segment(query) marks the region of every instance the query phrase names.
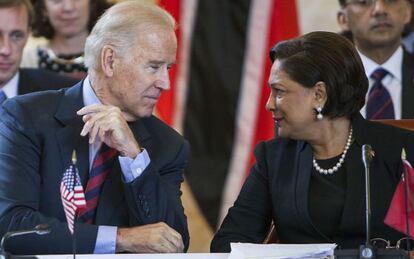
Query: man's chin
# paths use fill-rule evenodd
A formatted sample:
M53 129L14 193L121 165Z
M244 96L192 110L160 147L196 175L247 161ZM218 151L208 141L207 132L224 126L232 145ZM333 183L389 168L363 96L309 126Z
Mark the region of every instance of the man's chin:
M394 35L390 32L389 31L385 32L380 32L373 34L371 40L371 44L372 46L385 47L394 45L398 45L400 41L400 39L399 37Z

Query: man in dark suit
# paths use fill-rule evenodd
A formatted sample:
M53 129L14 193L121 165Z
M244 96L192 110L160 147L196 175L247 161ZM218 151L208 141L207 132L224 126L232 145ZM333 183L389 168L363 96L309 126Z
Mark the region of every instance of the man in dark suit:
M64 170L70 163L72 150L76 150L81 184L85 190L86 208L81 211L75 225L78 253L102 253L125 252L141 253L160 252L181 252L187 249L189 241L187 224L180 198L180 186L189 151L188 144L180 135L152 115L153 109L162 91L169 88L169 68L175 61L176 50L175 21L165 10L153 4L144 4L138 1L126 1L113 6L100 18L86 41L85 50L85 60L89 71L86 79L71 88L54 91L48 91L16 97L5 102L0 117L0 234L10 231L31 228L42 223L50 224L52 230L49 235L17 237L8 241L6 247L12 253L23 254L72 253L72 242L59 192L60 184ZM99 171L107 166L107 171Z
M27 41L30 30L30 22L32 18L32 7L29 0L1 0L0 3L0 77L0 92L9 98L19 94L23 94L41 90L56 89L73 85L76 81L59 75L38 69L19 69L20 62L22 57L23 49Z
M341 7L337 16L338 23L342 31L352 34L353 41L358 50L364 65L367 76L370 80L370 87L367 94L366 105L362 108L361 112L363 116L369 119L390 119L413 118L414 116L414 72L414 57L402 48L402 33L405 25L410 21L411 15L411 5L409 0L386 1L380 0L369 0L365 1L347 0L338 0Z

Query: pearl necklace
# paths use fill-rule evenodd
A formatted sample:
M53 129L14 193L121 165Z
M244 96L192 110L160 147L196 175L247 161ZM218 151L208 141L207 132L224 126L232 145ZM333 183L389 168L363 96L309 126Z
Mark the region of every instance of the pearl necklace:
M313 166L320 174L329 175L327 174L331 175L339 170L342 166L344 162L345 157L350 146L352 141L352 138L353 132L351 127L350 132L344 150L339 160L336 164L336 165L331 168L327 169L322 169L317 163L315 159L315 157L313 157Z

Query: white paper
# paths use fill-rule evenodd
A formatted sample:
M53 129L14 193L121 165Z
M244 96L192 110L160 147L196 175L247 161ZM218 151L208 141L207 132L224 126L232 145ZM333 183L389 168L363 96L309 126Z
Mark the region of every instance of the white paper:
M262 244L240 243L231 243L231 251L230 255L228 259L257 259L261 258L270 259L281 259L312 258L322 258L333 257L334 250L337 244Z

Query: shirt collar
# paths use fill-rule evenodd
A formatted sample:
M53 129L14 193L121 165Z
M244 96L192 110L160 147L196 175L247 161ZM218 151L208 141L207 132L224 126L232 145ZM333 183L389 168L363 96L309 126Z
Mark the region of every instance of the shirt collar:
M87 106L93 104L101 104L101 102L96 95L91 85L90 78L88 75L83 82L83 97L84 105Z
M403 56L403 50L401 46L400 46L386 62L380 65L373 61L363 54L358 50L359 53L364 67L366 72L366 74L368 77L379 67L381 67L385 69L390 73L391 73L393 77L400 81L402 80L402 76L401 67Z
M7 82L0 90L3 90L7 97L10 98L11 98L17 95L18 93L18 86L19 76L19 72L17 72L12 78L12 79Z
M86 106L94 104L101 104L101 102L96 95L91 85L90 78L88 75L84 80L83 83L83 97L84 105ZM102 142L97 137L97 141L90 145L89 161L93 161L93 159L96 153L100 147ZM90 163L90 166L92 166L92 163Z

